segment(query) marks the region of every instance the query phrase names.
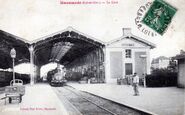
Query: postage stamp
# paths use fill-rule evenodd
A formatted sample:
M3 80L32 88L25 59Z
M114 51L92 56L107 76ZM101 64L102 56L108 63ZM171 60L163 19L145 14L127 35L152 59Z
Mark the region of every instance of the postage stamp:
M139 7L139 10L138 8L135 20L135 23L139 31L140 31L145 35L152 37L153 37L157 36L157 32L150 28L144 24L143 25L142 20L152 4L152 2L147 2L147 3Z
M142 24L143 23L151 28L158 33L162 35L163 35L171 21L177 10L177 9L167 3L162 0L155 0L142 20Z

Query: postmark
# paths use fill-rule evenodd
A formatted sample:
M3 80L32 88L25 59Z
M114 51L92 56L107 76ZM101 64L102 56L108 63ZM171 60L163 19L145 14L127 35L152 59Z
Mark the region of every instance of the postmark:
M147 2L147 3L139 7L139 10L138 8L135 20L135 23L139 31L140 31L145 35L152 37L158 36L157 35L157 33L153 30L149 28L149 27L142 23L142 20L150 7L152 3L153 2Z
M150 7L148 11L145 15L143 19L142 18L142 23L143 23L148 26L161 35L163 35L170 23L177 10L177 9L167 3L162 0L155 0L151 6Z

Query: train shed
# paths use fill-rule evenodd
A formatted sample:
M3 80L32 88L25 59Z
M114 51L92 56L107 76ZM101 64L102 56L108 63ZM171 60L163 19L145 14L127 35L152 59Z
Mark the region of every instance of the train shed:
M130 28L124 28L123 31L124 34L120 38L107 43L92 37L76 30L71 27L66 28L68 29L63 30L41 38L35 40L31 42L3 31L0 31L0 40L1 38L0 47L0 68L5 69L12 68L12 61L9 53L12 48L15 48L17 55L15 62L16 65L25 62L30 62L31 66L31 71L30 76L32 84L37 81L40 77L40 69L42 66L51 62L55 62L62 65L66 68L67 73L71 74L76 72L86 76L90 78L96 78L97 83L108 82L115 82L119 78L125 78L125 76L130 75L136 72L142 77L143 74L148 74L150 71L150 49L155 48L155 45L143 39L133 35Z

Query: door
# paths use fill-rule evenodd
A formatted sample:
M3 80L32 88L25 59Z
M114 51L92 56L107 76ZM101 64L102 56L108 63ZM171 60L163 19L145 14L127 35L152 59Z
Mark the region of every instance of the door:
M133 70L132 63L125 63L125 75L132 75L133 74Z

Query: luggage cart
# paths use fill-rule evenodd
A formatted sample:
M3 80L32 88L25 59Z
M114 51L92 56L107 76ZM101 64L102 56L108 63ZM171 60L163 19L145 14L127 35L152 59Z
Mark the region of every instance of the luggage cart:
M22 97L25 93L25 86L23 85L23 81L19 79L15 79L15 81L12 80L10 83L10 86L6 86L5 89L5 103L6 105L6 100L8 97L9 103L12 103L13 100L18 100L19 103L23 102L22 101Z

